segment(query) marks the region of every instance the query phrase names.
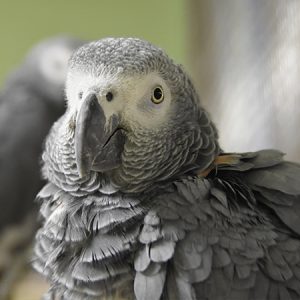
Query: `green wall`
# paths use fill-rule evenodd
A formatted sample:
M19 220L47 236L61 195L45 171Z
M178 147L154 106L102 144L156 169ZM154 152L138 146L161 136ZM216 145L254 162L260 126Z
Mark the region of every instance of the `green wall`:
M97 39L107 36L134 36L146 39L163 48L178 62L185 64L185 0L80 0L51 0L0 0L0 35L1 39L0 54L0 86L10 69L18 65L30 47L41 39L61 33L68 34L86 39Z

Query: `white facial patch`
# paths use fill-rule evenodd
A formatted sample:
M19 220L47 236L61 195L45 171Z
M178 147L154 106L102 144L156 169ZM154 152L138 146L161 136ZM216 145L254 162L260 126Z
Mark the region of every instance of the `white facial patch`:
M154 129L164 123L167 122L171 104L171 92L166 82L156 73L151 73L146 75L142 75L131 80L127 85L128 94L127 95L128 102L124 112L125 118L134 128L135 124L145 128ZM154 92L157 87L163 92L163 100L159 103L154 102Z
M72 53L72 51L64 46L60 46L56 45L57 46L50 46L41 56L39 60L40 69L43 76L55 84L61 85L65 82L67 71L68 61Z
M138 127L155 128L167 121L168 114L170 110L171 98L171 93L169 88L165 81L156 73L144 74L132 76L127 76L123 73L117 74L111 74L105 73L98 77L87 74L78 70L71 70L67 77L66 92L69 108L73 111L79 111L84 99L91 93L95 93L104 112L107 120L114 114L119 115L127 125L128 123L131 128ZM158 87L163 91L163 101L156 103L152 101L154 90ZM108 97L108 93L111 93L110 97Z
M88 95L92 93L96 94L100 104L102 106L107 117L114 113L120 109L120 104L125 102L117 101L120 96L120 79L118 76L109 74L103 74L102 76L96 77L78 70L72 70L67 74L66 88L65 90L68 102L68 105L71 110L79 110L84 100ZM106 105L107 100L106 96L110 92L113 96L112 100L106 108Z

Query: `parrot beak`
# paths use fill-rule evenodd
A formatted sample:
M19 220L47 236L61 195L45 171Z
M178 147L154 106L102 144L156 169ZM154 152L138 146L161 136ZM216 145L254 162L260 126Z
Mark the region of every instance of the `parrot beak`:
M85 176L91 170L102 172L108 171L117 168L121 163L121 155L124 146L125 138L119 126L119 117L115 115L111 116L109 126L106 125L107 121L103 110L99 103L95 94L89 94L84 101L77 115L75 133L75 153L78 172L81 177Z

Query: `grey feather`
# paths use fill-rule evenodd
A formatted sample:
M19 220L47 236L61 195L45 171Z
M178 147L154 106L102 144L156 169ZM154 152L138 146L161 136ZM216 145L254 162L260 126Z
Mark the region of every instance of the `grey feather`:
M136 253L134 262L134 266L136 271L141 272L145 271L148 267L151 261L150 259L149 252L149 247L150 246L146 245L138 251Z
M213 263L213 267L217 268L224 267L230 264L231 260L231 259L227 251L226 250L221 248L221 247L216 246L214 247L213 248L214 256Z
M136 238L138 233L137 229L133 229L132 231L128 232L126 236L123 237L121 236L99 235L94 237L89 246L88 243L81 257L81 262L91 262L95 260L101 260L118 254L119 252L130 249L130 243L134 242Z
M166 277L166 270L165 265L159 272L151 276L146 276L142 274L144 273L138 272L137 272L135 277L134 284L134 289L137 300L158 300L160 299L163 292L164 285Z
M291 206L296 199L297 201L297 197L296 195L292 195L286 194L276 190L272 190L265 188L263 188L256 186L255 185L254 190L259 192L262 196L271 202L281 205Z
M150 255L151 260L155 262L165 262L172 258L174 253L175 243L176 242L164 240L162 241L158 241L151 244L149 253Z
M166 299L179 300L183 299L188 300L196 300L196 294L194 289L192 285L181 278L177 275L176 275L174 271L170 270L168 275L167 278L167 294Z
M148 244L156 241L161 237L160 228L156 227L148 226L150 225L145 225L142 230L140 235L139 236L139 241L144 244Z
M267 300L268 298L269 284L269 280L260 272L258 272L256 276L256 280L255 287L251 289L252 295L250 298L252 300L259 299L263 300Z
M246 175L246 180L250 183L262 187L266 187L266 188L278 190L289 195L299 195L300 191L300 176L299 178L300 170L300 166L296 165L292 166L287 163L282 163L282 164L263 170L250 172L250 173Z
M115 264L112 266L108 265L110 264L105 264L97 266L96 267L91 265L92 264L78 262L74 268L72 272L72 276L75 280L79 280L87 282L91 282L100 281L107 279L111 277L115 277L117 275L124 274L130 272L130 268L129 265L123 264L118 264L120 265Z
M162 224L161 233L162 237L167 240L170 240L176 242L184 238L185 234L185 232L183 229L184 225L179 226L181 222L179 221L173 221L167 220Z
M286 264L282 266L278 266L275 264L267 260L265 265L266 271L271 278L277 281L287 281L293 277L293 273L292 272L288 265Z
M243 278L239 278L237 275L234 279L232 283L234 289L241 290L248 290L253 287L254 287L255 283L256 275L253 271L252 273L251 271L250 276Z
M191 269L188 271L184 270L180 268L177 268L177 271L180 277L184 280L191 283L200 282L206 279L210 275L212 263L212 252L211 248L207 248L202 254L201 252L202 258L202 264L198 267Z
M267 149L269 150L260 150L257 156L255 156L249 160L254 166L254 168L261 168L270 167L278 164L282 162L284 154L281 152L277 150L271 149Z
M174 259L174 263L179 267L185 270L187 270L200 267L201 264L203 259L203 256L199 253L202 253L190 245L186 245L187 241L183 240L182 242L178 243L175 254Z

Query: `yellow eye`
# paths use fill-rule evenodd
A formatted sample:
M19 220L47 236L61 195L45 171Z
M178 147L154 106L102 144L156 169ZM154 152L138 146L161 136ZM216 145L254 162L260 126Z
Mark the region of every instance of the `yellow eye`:
M154 91L153 89L153 93L151 97L151 101L156 104L157 104L161 103L164 99L164 96L162 88L159 85L158 87L155 87Z

